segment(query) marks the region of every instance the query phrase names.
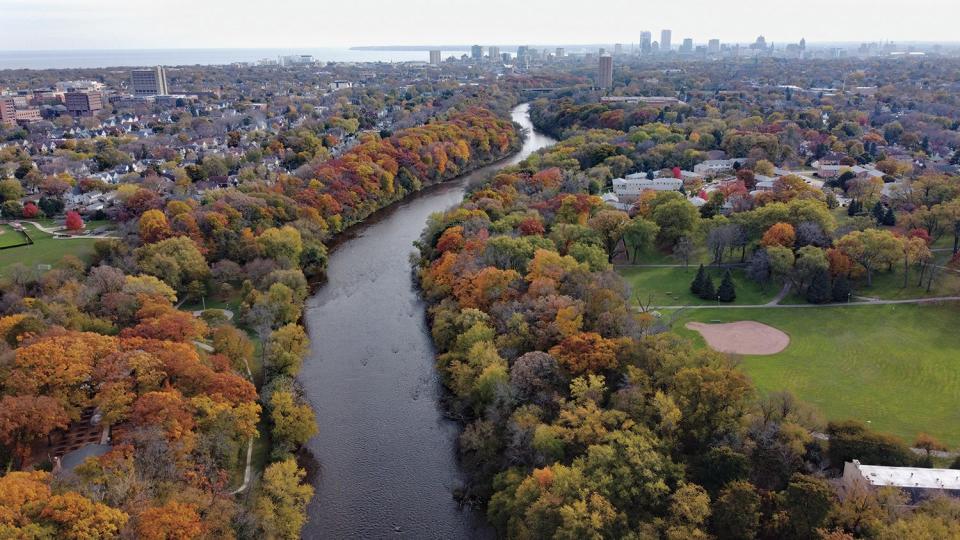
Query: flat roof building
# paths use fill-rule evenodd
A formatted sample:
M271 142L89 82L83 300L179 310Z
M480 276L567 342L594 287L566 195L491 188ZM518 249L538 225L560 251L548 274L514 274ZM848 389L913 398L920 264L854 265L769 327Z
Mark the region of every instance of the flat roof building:
M610 89L613 85L613 60L612 56L604 54L599 57L597 86L604 89Z
M440 50L431 50L429 52L430 64L435 65L439 65L442 61L441 57L442 53Z
M863 465L857 460L844 463L843 484L848 487L857 487L870 489L884 487L894 487L904 489L916 500L939 491L954 496L960 495L960 470L952 469L935 469L912 467L899 467L868 465Z
M160 66L154 68L145 70L131 70L131 88L135 96L144 96L169 95L164 67Z
M103 95L97 92L65 92L65 107L70 114L75 117L88 116L92 116L97 112L103 109Z
M670 51L672 46L672 31L668 29L664 29L661 31L660 48L660 52L666 53Z

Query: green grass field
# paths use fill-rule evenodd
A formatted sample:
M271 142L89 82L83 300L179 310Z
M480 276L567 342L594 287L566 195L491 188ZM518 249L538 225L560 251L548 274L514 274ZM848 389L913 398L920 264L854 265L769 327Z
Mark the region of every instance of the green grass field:
M755 320L773 326L791 335L791 342L786 350L774 356L743 356L742 367L761 392L787 390L819 409L826 419L856 419L866 422L875 429L897 435L910 444L919 432L930 433L952 447L960 445L960 335L955 326L960 316L960 302L942 305L901 305L787 309L728 309L690 310L680 316L674 327L678 333L693 338L705 346L699 334L683 327L686 322Z
M30 224L23 224L35 244L0 251L0 276L5 276L13 264L20 263L32 269L36 269L38 264L56 265L64 255L72 255L88 262L93 257L95 239L82 239L56 240L51 235L40 231Z
M25 244L27 241L23 234L18 231L14 230L12 226L5 224L0 227L0 247L17 246Z
M617 267L617 272L629 282L635 297L638 295L644 303L651 296L653 306L670 305L693 305L716 304L715 300L703 300L690 293L690 284L696 275L698 266L691 265L687 268L678 267L658 268ZM768 285L765 292L754 282L747 279L741 269L733 269L733 277L737 296L734 304L746 305L767 303L775 297L780 287L773 284ZM713 278L715 287L719 287L724 271L723 269L707 268Z

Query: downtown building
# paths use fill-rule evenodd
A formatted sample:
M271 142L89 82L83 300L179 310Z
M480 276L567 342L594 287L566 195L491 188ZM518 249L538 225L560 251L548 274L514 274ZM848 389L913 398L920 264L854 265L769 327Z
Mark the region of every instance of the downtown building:
M169 95L165 72L163 66L157 66L152 69L131 71L131 88L135 96L142 97L162 95Z
M611 89L613 85L613 57L607 54L602 54L599 58L597 84L599 88L606 89Z

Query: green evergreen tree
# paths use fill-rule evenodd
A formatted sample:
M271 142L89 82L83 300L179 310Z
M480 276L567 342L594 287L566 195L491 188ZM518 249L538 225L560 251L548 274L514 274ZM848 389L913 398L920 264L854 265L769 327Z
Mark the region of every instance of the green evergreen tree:
M697 296L700 296L704 286L704 282L707 278L703 264L700 264L699 268L695 277L690 286L691 293Z
M729 269L727 269L722 280L717 293L720 301L726 303L733 302L736 298L735 286L732 279L732 275Z
M844 276L839 276L834 279L832 290L832 300L835 302L848 302L851 292L851 288L848 279Z
M699 295L700 298L706 300L715 300L717 296L716 290L711 277L705 276L700 294Z
M806 292L806 298L809 303L816 304L821 304L830 302L833 298L833 294L828 272L821 269L815 272L809 285Z
M884 206L879 201L873 206L872 213L878 225L882 225L886 211Z
M895 226L897 222L895 213L892 208L887 208L883 220L883 225L888 226Z

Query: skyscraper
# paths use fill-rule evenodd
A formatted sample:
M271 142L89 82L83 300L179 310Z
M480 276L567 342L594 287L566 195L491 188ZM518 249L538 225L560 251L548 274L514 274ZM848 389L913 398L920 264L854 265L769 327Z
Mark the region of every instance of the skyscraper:
M708 52L711 54L719 54L721 49L720 44L720 39L711 39L708 43Z
M430 64L435 65L439 65L441 62L441 58L442 52L439 50L432 50L429 52Z
M640 37L640 48L641 54L649 54L651 50L652 40L652 36L651 32L647 31L642 31Z
M672 41L672 31L668 29L663 29L661 32L660 47L660 51L664 53L669 52L672 46L671 39Z
M680 49L680 53L686 53L688 54L693 52L693 42L692 38L685 38Z
M614 54L618 55L623 53L623 45L620 43L616 43L614 46Z
M483 47L479 45L473 45L471 48L471 55L472 59L477 61L482 60L483 54Z
M613 85L613 58L609 55L603 55L599 56L598 74L597 82L599 87L605 89L610 89Z
M135 96L146 96L169 95L165 73L163 66L157 66L153 69L145 70L131 70L131 87Z
M520 67L524 67L528 64L529 46L518 46L517 50L516 59L516 65Z
M565 49L561 47L557 47L555 50L555 56L559 58L564 57L565 55Z
M498 62L501 60L500 55L500 51L498 46L489 46L488 49L488 57L491 62Z

